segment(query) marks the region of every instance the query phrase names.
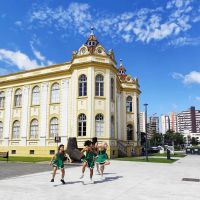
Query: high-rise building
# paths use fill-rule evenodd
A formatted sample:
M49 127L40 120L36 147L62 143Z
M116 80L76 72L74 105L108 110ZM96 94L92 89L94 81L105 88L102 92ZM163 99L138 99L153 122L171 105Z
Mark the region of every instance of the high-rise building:
M146 132L145 127L146 122L145 119L145 112L140 112L140 132Z
M162 115L161 118L161 133L164 134L170 129L170 120L168 115Z
M200 131L200 110L195 110L195 107L191 107L186 111L184 111L178 114L177 119L178 117L178 132L182 133L186 132L193 133L199 133Z
M177 119L177 114L173 112L172 112L170 113L169 114L169 129L175 131L173 132L178 132Z
M152 133L159 133L159 117L155 116L151 116L149 119L149 132L148 133L150 137L154 134Z

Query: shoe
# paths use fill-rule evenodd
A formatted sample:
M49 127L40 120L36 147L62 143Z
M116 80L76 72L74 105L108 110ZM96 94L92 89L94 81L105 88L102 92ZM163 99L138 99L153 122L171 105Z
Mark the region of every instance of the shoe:
M94 181L91 179L90 178L89 184L94 184Z
M52 178L50 182L54 182L54 178L53 180Z
M59 180L63 183L61 184L66 184L66 181L65 183L64 179Z
M103 176L101 176L101 180L105 180L105 177Z
M84 178L84 174L83 173L80 177L80 179L83 179Z

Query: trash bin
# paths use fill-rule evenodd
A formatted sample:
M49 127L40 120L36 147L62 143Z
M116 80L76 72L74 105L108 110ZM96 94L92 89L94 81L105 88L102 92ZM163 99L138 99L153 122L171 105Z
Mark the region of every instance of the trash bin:
M191 148L186 148L186 154L192 154Z
M193 150L193 154L194 154L198 155L199 153L199 149L198 148L194 148Z

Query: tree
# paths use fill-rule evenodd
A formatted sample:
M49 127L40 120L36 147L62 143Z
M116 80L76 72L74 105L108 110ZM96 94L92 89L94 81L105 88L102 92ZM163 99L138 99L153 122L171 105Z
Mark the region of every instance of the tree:
M168 130L164 136L165 144L179 146L184 144L185 142L184 137L181 133L175 132L172 130Z
M168 130L164 136L164 138L165 144L172 145L174 144L175 135L173 130Z
M154 132L150 140L150 144L151 146L155 146L162 145L162 134Z
M198 144L198 140L194 137L192 137L191 142L192 145L194 146Z

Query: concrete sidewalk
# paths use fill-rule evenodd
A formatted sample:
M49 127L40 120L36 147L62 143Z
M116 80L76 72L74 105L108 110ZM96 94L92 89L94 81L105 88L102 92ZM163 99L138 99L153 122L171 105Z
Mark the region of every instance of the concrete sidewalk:
M118 200L126 199L147 200L161 199L172 200L200 200L200 182L188 182L182 181L182 178L200 178L200 172L199 168L200 164L200 156L195 156L191 155L181 159L173 164L147 163L120 161L112 161L110 166L106 167L105 181L101 181L99 175L94 175L95 184L87 184L89 180L89 170L87 170L83 181L79 179L81 172L81 168L77 167L66 169L66 177L67 185L60 185L60 175L58 174L54 183L50 183L51 173L47 172L29 175L3 180L0 181L0 196L5 200L48 200L66 199L77 200L99 199Z

